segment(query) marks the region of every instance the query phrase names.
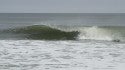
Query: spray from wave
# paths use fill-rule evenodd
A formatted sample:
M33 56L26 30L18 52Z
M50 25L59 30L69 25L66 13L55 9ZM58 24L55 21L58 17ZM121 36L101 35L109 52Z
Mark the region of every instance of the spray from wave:
M46 25L31 25L31 26L20 27L20 28L11 28L12 29L2 30L0 31L2 35L3 34L2 37L5 36L4 38L6 37L6 38L11 37L11 38L19 38L20 37L21 39L35 39L35 40L43 40L44 39L44 40L78 40L78 39L82 39L82 40L89 39L89 40L108 40L108 41L116 41L117 40L118 41L119 40L119 41L125 41L125 31L124 30L125 30L125 28L124 27L120 27L120 26L91 26L91 27L90 26L62 26L62 25L54 25L52 26L52 25L48 25L47 27ZM10 34L7 34L7 33L10 33ZM6 37L6 35L8 36L8 37ZM6 34L6 35L3 35Z
M93 26L91 27L86 27L80 30L81 32L80 37L79 35L80 39L87 39L100 40L106 40L110 41L113 40L111 41L115 40L113 41L118 40L123 41L125 38L124 39L125 33L121 28L117 27L101 27Z

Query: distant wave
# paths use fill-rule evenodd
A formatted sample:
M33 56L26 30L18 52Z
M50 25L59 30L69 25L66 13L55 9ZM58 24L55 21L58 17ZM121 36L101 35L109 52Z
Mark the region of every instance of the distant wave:
M84 40L88 39L91 40L101 40L116 41L125 41L125 27L117 26L69 26L53 25L55 26L47 25L49 26L45 25L33 25L29 26L26 26L18 28L12 28L5 30L1 30L1 32L2 34L6 34L7 37L8 36L12 37L11 36L14 38L19 38L19 37L23 39L28 39L43 40L74 40L79 39ZM11 33L9 34L6 33ZM6 36L4 35L1 36Z

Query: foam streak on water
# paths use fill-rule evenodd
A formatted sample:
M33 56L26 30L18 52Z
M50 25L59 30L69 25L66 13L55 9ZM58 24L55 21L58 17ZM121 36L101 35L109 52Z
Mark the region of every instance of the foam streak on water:
M121 43L108 42L104 41L82 41L49 41L31 40L0 40L0 69L3 70L124 70L125 68L125 44Z

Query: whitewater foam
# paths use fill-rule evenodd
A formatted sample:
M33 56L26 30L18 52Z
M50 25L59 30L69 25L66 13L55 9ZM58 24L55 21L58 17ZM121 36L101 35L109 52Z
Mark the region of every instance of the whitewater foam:
M88 70L123 70L125 69L124 64L125 66L125 48L125 44L110 42L99 41L101 42L94 41L90 41L90 39L88 42L80 41L71 41L73 40L67 41L50 41L32 40L0 40L0 69L3 70L85 70L83 69Z
M81 29L81 33L79 37L81 39L88 39L101 40L112 40L111 36L112 34L108 31L104 29L100 28L96 26L91 26L93 27L87 27L83 29Z

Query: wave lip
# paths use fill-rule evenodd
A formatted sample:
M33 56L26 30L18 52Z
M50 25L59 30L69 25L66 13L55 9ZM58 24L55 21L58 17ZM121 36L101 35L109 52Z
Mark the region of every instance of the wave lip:
M54 28L48 27L50 26L40 25L31 25L33 26L28 26L20 28L16 28L7 30L5 30L14 34L16 34L25 35L23 37L27 39L31 39L40 40L44 39L45 40L76 40L79 33L78 31L72 31L68 32L64 31Z

